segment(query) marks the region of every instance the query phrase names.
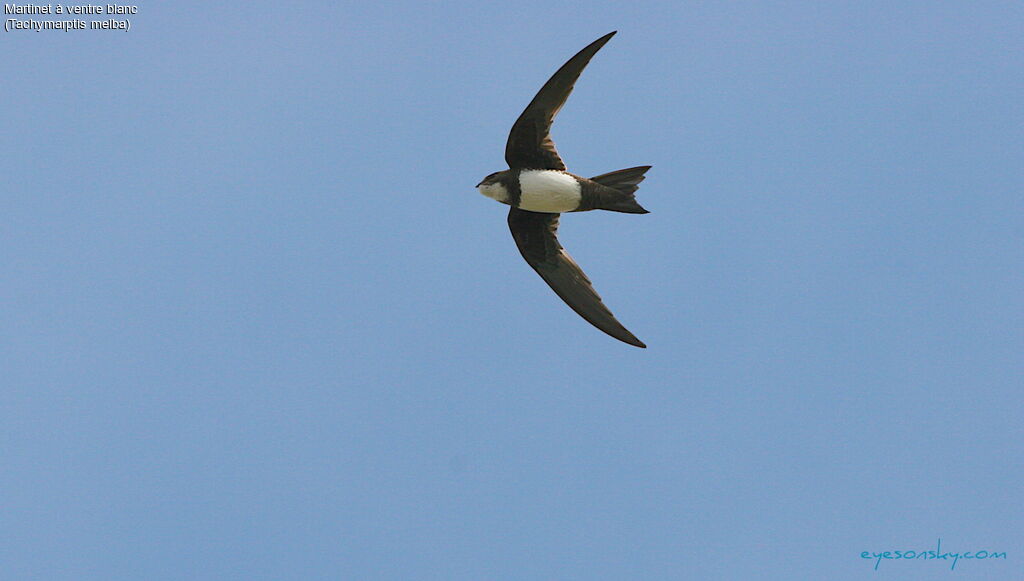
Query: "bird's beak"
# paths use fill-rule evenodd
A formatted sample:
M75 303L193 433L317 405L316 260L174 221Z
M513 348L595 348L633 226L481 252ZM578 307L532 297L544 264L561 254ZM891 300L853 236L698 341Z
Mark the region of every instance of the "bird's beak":
M475 186L475 188L477 188L484 183L485 180L482 181Z

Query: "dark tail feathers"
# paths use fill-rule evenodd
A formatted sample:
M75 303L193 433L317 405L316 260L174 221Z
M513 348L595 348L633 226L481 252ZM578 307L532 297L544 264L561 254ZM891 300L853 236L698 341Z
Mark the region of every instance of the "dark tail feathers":
M635 199L634 193L639 187L639 183L645 179L644 173L649 170L652 166L640 166L631 168L614 171L590 178L591 180L609 188L616 190L620 195L602 196L601 203L596 208L620 212L644 214L649 212L638 204Z

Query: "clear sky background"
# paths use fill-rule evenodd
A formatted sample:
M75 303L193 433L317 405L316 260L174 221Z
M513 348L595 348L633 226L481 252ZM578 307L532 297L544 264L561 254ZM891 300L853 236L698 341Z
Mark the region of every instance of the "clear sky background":
M0 32L0 209L0 578L21 580L286 579L1013 579L1021 575L1024 544L1024 6L1020 2L480 3L153 2L140 4L130 31ZM541 85L573 53L612 29L620 32L593 60L555 124L554 137L571 171L587 176L646 163L654 166L637 194L649 216L593 212L564 216L560 237L620 320L650 346L643 351L612 340L579 318L522 261L506 229L506 209L472 188L485 174L502 169L507 129ZM932 550L940 537L943 551L1007 551L1006 560L884 561L876 572L861 551Z

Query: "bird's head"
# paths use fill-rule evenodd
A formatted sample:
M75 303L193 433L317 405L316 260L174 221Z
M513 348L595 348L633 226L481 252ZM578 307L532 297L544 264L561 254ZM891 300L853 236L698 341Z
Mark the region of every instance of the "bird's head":
M488 186L492 185L500 180L501 176L506 173L507 169L506 171L495 172L490 174L483 179L476 187L479 188L482 186Z
M508 191L501 180L507 175L509 170L504 171L495 172L488 175L476 186L480 193L487 197L494 199L500 202L506 202L508 199Z

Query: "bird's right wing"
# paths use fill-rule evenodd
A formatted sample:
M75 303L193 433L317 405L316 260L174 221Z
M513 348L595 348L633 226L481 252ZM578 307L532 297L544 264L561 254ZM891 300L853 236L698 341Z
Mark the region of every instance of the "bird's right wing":
M560 215L556 213L540 213L523 210L513 207L509 211L508 222L512 235L523 257L565 303L591 324L614 338L634 346L645 348L645 344L624 327L605 306L586 275L558 242L556 235Z

